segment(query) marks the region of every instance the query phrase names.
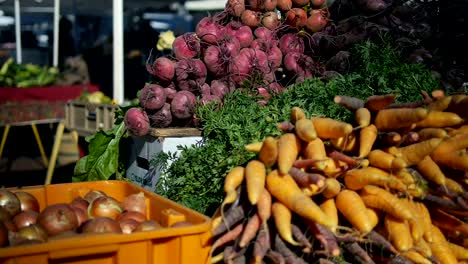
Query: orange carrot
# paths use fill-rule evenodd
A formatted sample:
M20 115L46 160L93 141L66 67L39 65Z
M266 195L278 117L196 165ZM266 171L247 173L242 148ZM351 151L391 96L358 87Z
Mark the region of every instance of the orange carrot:
M433 138L443 138L447 137L448 134L446 130L441 128L424 128L418 131L419 139L422 141L427 140Z
M363 188L368 185L375 185L383 187L387 187L395 189L401 191L406 191L406 186L398 179L392 176L387 172L383 170L373 167L365 167L367 168L354 169L350 170L345 173L344 180L346 187L352 190L359 190Z
M264 223L269 219L271 215L271 211L272 199L270 193L265 188L262 193L257 202L257 211L263 223Z
M429 111L428 115L422 120L416 123L417 127L425 127L440 128L454 126L458 125L463 123L464 121L460 116L455 113L438 111Z
M433 256L442 264L454 264L458 263L458 262L447 241L443 234L438 227L432 225L432 230L431 228L432 233L433 241L430 245L432 252Z
M334 197L340 193L341 189L341 185L339 181L334 178L326 178L325 181L325 187L322 192L322 194L325 198L329 199Z
M338 138L346 136L353 131L353 127L350 124L329 118L320 117L312 118L313 123L316 131L319 138L323 139L327 139Z
M251 143L244 146L246 147L244 147L247 151L256 153L260 152L261 148L263 144L263 142L253 142L255 143Z
M307 220L311 220L329 227L333 227L333 224L323 212L318 205L316 205L309 197L305 196L290 175L279 175L278 170L274 170L267 176L266 185L270 194L292 211Z
M343 95L338 95L334 97L334 103L335 103L353 112L359 109L364 107L364 101L358 98L354 97L347 96Z
M278 143L278 158L277 163L278 169L281 174L287 174L292 167L294 162L297 158L300 151L300 141L295 134L291 133L287 133L280 136Z
M272 213L277 231L281 238L292 245L297 246L301 245L300 244L299 242L295 241L292 235L291 222L292 216L291 212L286 206L279 202L274 202L272 206Z
M368 158L370 165L381 169L390 170L394 169L396 170L400 170L408 166L406 164L401 158L396 157L391 154L384 151L380 149L376 149L374 150L373 150L369 153Z
M431 261L425 257L415 250L413 249L411 249L405 252L402 252L402 256L408 259L414 263L419 264L432 264L432 261Z
M247 188L247 192L248 198L251 204L255 205L257 202L264 189L265 183L266 174L266 170L265 165L260 161L256 160L252 160L247 163L245 170L245 175Z
M409 166L415 165L422 161L426 156L431 155L441 143L443 139L437 138L433 138L428 140L424 141L400 148L396 148L396 156L402 158L406 163Z
M278 141L272 137L267 136L263 142L262 147L260 150L259 155L259 160L263 162L264 163L266 167L271 167L276 164L278 156Z
M295 125L296 122L301 119L306 118L305 112L304 112L302 108L298 107L292 107L290 115L290 119L291 123Z
M360 196L356 192L349 190L342 190L336 197L336 206L340 213L348 220L350 224L362 233L365 234L369 232L374 228L373 224L370 220L366 209L367 209Z
M439 185L445 185L446 183L446 178L444 174L438 165L434 162L430 156L426 156L424 159L417 164L417 168L421 175L425 177L425 179L426 179Z
M402 128L409 127L411 124L416 123L422 120L427 116L428 112L426 109L420 108L394 108L390 109L379 110L375 118L374 123L379 131L389 131Z
M248 245L256 235L261 225L261 220L258 214L254 214L249 220L246 225L242 234L241 238L239 242L239 247L242 248Z
M371 120L371 115L370 111L366 108L362 107L364 108L359 108L355 113L355 117L356 121L360 128L362 128L366 127L370 124Z
M468 260L468 249L457 244L451 243L452 242L448 242L448 244L452 252L458 260Z
M352 131L351 133L346 136L343 137L330 139L330 141L335 148L341 151L349 153L355 151L358 147L357 140L358 142L357 137L355 131Z
M219 247L229 242L234 240L241 235L242 231L243 231L244 227L242 223L241 223L236 226L236 227L229 231L224 234L216 240L214 242L212 245L211 251L210 255Z
M360 133L359 142L359 158L363 158L367 156L370 152L377 138L377 129L375 125L372 124L368 126L361 129Z
M297 120L295 124L295 132L298 137L302 140L306 142L312 141L313 140L317 138L317 133L316 133L314 125L311 119L303 118L304 119Z
M369 96L366 100L364 106L370 110L373 111L378 111L387 108L390 104L394 103L396 96L393 94L387 94L385 95L377 95Z
M404 220L413 218L413 215L411 209L407 207L406 203L389 192L381 188L372 185L368 185L364 187L360 194L361 198L366 206L367 207L378 209L383 211L399 219Z
M333 224L334 227L329 229L334 233L336 232L336 226L338 226L338 212L336 206L335 199L331 198L332 199L327 199L323 201L320 205L320 207L322 210L328 217Z
M394 246L397 250L403 252L408 250L413 247L413 240L411 236L410 229L408 223L404 220L399 219L387 214L384 220L385 227L389 235L389 240Z

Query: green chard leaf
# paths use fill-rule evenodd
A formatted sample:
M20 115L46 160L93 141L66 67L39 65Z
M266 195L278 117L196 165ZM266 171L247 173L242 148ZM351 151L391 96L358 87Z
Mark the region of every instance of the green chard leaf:
M89 142L89 155L86 156L80 159L75 166L73 180L74 182L81 181L87 181L108 180L113 175L119 172L119 145L120 141L125 134L126 128L124 123L114 126L111 130L105 131L99 131L85 139Z

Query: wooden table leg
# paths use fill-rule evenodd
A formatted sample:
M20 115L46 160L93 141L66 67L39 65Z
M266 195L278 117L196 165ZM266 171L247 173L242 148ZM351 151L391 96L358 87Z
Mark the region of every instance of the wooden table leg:
M4 129L1 141L0 148L0 158L1 160L2 156L5 144L6 144L6 140L9 132L10 126L11 125L6 125Z
M38 131L37 128L36 124L32 123L31 126L32 129L37 143L39 148L42 159L45 167L48 167L48 159L46 153L45 153L43 145Z
M52 178L56 163L60 146L61 144L63 134L65 126L62 120L58 125L57 128L53 147L47 172L46 180L45 181L45 185L47 185L51 183Z

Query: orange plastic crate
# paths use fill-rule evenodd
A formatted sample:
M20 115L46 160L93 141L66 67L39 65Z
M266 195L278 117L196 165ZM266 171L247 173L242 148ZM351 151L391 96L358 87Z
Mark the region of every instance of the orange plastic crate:
M0 263L31 264L43 264L47 263L60 264L64 263L71 264L125 264L129 263L140 264L147 264L208 263L210 247L208 242L210 235L210 219L204 215L182 206L172 201L159 196L134 184L122 181L98 181L89 182L27 187L21 189L34 195L38 200L42 211L48 205L56 203L69 203L78 195L84 196L89 190L100 190L121 201L127 196L134 193L143 192L147 198L148 212L148 218L155 220L164 225L181 218L181 213L192 226L172 228L166 228L159 230L129 234L106 234L80 235L72 237L53 240L40 244L0 248ZM11 189L13 191L20 189Z

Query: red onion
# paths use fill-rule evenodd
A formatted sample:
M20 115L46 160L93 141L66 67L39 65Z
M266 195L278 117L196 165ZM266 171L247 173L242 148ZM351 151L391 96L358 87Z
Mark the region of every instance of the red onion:
M14 193L20 201L22 211L29 210L35 211L38 212L40 211L40 208L38 200L37 201L36 197L29 193L24 191L18 191Z
M160 229L162 228L160 224L157 222L153 220L147 220L141 223L135 228L133 232L151 231Z
M17 228L17 229L21 229L22 228L36 223L39 215L39 213L35 211L31 210L25 210L16 215L13 219L13 222Z
M91 219L84 223L82 227L82 233L122 233L119 222L113 219L106 217L99 217L97 218Z
M16 195L12 192L8 190L4 189L0 189L0 207L4 208L10 215L10 216L14 216L21 211L21 205L20 201Z
M123 234L129 234L133 232L139 224L140 223L136 221L133 219L129 218L127 219L123 219L118 221Z
M89 191L84 197L84 199L89 203L87 204L92 203L93 200L99 197L103 196L107 196L107 194L102 191L98 190L91 190L93 191Z
M88 215L90 218L101 217L107 217L112 219L116 219L121 213L122 209L118 201L115 199L111 197L106 196L102 196L95 199L88 207Z
M49 235L55 235L65 231L72 230L76 230L78 227L78 219L72 207L68 204L58 203L59 204L54 204L47 207L38 215L37 223L44 227Z
M132 219L138 222L139 223L146 221L146 216L143 214L139 212L133 211L124 211L117 219L117 221L119 221L127 219Z

